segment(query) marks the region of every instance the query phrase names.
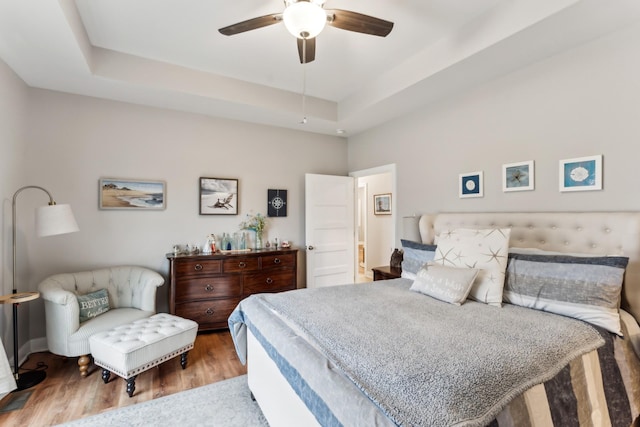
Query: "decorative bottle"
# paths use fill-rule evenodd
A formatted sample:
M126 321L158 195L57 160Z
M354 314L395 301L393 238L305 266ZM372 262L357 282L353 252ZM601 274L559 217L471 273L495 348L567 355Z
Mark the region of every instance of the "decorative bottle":
M216 235L212 234L208 237L210 237L210 245L211 251L214 255L216 251L216 243L215 236Z
M257 250L259 250L263 248L263 232L261 231L256 231L256 235L255 248Z
M206 242L205 243L202 249L202 253L203 255L207 255L211 254L211 236L207 236Z

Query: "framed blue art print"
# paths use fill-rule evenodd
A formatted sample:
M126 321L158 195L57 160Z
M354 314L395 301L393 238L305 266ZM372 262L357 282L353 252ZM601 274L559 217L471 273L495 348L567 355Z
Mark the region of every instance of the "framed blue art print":
M534 160L507 164L503 165L502 175L503 179L503 191L506 192L534 190Z
M561 160L559 161L559 188L560 192L577 191L602 190L602 155L593 156Z
M459 175L459 197L464 198L483 197L483 174L482 170L477 172L465 173Z

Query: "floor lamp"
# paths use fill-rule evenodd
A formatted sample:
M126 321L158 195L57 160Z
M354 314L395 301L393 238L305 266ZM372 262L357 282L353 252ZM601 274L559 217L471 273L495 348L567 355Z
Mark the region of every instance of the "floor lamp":
M39 292L30 292L18 293L16 279L16 202L18 194L27 189L37 189L46 193L49 197L49 205L36 208L36 219L35 223L36 233L39 237L51 236L79 231L78 227L70 206L66 204L57 205L47 190L38 186L26 186L17 190L13 195L12 210L13 274L12 278L13 290L11 297L4 298L4 302L13 304L13 333L14 355L14 376L17 387L17 391L27 389L43 381L46 376L45 371L37 370L28 371L22 374L19 373L18 350L18 305L22 302L33 300L39 297Z

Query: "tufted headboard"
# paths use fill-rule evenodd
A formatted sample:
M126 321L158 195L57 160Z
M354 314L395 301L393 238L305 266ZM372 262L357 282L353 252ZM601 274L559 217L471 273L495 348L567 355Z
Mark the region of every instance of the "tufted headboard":
M622 307L633 315L640 324L640 213L628 212L522 212L512 213L502 212L500 213L451 213L429 214L421 216L419 223L420 233L423 243L437 243L437 237L441 232L454 228L488 228L492 227L511 228L510 247L535 248L549 251L601 255L623 255L629 257L629 263L626 272L623 290Z

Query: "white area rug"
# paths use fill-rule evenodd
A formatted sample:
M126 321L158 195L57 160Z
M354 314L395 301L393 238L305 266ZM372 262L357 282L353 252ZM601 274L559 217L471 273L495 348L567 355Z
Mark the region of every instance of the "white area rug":
M262 427L268 425L258 406L251 398L246 375L238 377L178 393L138 404L73 421L60 425L67 427L94 427L107 426L111 427L138 426L181 426L185 427L206 426L233 427Z

